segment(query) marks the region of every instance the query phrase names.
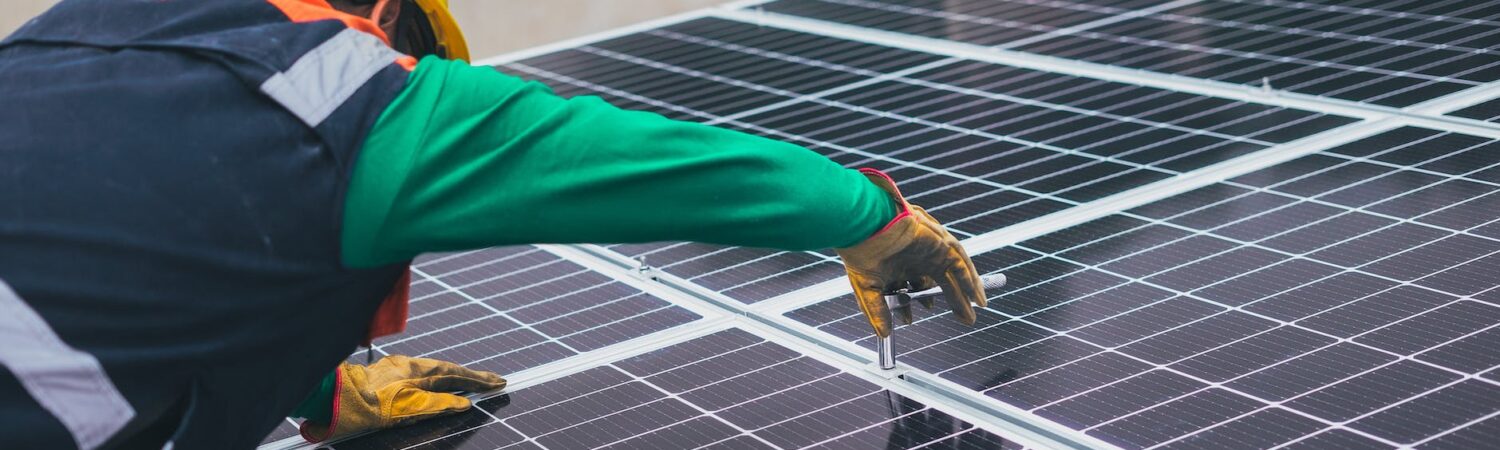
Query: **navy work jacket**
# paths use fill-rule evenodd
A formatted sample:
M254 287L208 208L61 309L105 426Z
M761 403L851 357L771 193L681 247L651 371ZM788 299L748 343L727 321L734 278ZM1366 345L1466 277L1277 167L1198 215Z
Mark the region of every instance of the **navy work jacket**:
M357 271L340 265L341 208L354 162L368 129L405 84L414 60L390 49L373 23L335 12L320 0L65 0L0 43L0 314L15 313L0 329L0 345L34 349L28 357L0 349L0 448L52 448L69 441L80 447L246 448L254 446L327 374L369 337L371 316L406 272L406 264Z

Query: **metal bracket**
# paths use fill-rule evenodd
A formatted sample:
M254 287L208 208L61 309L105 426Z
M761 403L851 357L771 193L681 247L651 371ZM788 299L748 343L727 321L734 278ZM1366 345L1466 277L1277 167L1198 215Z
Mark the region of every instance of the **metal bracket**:
M635 270L636 274L641 278L653 281L660 281L656 273L656 269L648 264L644 255L635 258L636 265Z
M941 289L937 287L915 292L913 292L909 283L907 287L893 290L882 296L892 316L890 336L877 338L877 352L878 356L877 365L882 371L889 371L896 368L894 344L892 339L896 329L900 326L894 319L898 317L907 317L912 306L912 301L941 294ZM1007 283L1007 277L1003 274L999 273L980 277L984 290L999 289Z

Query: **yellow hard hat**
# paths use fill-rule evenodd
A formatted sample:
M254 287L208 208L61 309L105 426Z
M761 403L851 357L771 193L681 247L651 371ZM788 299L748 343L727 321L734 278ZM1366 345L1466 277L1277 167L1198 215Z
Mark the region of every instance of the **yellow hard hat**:
M424 17L416 18L418 22L424 22L430 31L430 35L433 40L430 51L440 57L448 59L457 59L469 61L470 57L464 37L459 27L449 10L447 0L411 0L409 4L414 4L420 10L411 13L419 13ZM403 8L401 16L407 16L409 8Z
M392 47L399 51L419 58L428 55L434 55L447 59L459 59L468 61L470 57L464 37L448 8L446 0L398 0L401 6L397 19L395 36L390 36ZM388 0L359 0L355 3L363 3L384 5ZM377 14L381 6L376 6Z

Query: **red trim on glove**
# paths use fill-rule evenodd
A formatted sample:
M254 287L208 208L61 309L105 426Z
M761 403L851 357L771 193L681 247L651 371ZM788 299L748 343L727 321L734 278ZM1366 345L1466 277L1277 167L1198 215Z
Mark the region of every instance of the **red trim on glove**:
M316 425L308 421L304 421L299 428L299 433L304 440L310 443L316 444L332 436L338 422L341 400L343 369L335 369L335 377L333 401L331 409L330 422L324 430L323 438L315 438L310 434Z
M905 218L912 215L909 205L905 200L894 180L887 174L877 169L871 168L860 168L858 172L869 177L879 177L889 182L895 196L894 200L899 203L901 210L894 218L878 231L870 236L872 237L880 234L893 227L896 223Z

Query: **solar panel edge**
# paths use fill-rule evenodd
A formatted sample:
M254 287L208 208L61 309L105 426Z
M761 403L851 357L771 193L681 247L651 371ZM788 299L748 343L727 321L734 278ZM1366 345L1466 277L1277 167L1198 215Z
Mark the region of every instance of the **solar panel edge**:
M811 326L786 318L776 311L765 311L755 305L745 305L726 296L670 274L660 273L653 274L648 271L642 275L662 284L662 288L670 290L685 289L690 297L733 312L737 312L750 319L734 326L764 337L769 334L780 338L770 340L808 355L817 355L818 361L865 378L884 380L883 387L900 391L905 376L914 372L893 373L876 369L873 365L873 354L855 344L830 336ZM1049 422L1040 421L1021 415L1010 406L992 399L971 400L954 403L963 396L939 383L929 383L929 386L914 385L905 388L938 389L921 395L940 395L936 401L925 401L932 406L942 405L949 408L970 407L987 415L977 416L970 422L986 423L996 428L992 430L1042 437L1048 441L1071 448L1101 448L1109 446L1085 434L1063 429ZM615 266L614 274L635 277L627 271L637 270L632 260L602 247L585 245L579 246L584 255L572 255L581 258L595 257L602 263ZM909 396L918 395L914 393L901 392ZM702 297L718 297L714 301ZM846 282L841 279L836 279L841 284Z
M1464 94L1462 98L1455 97L1453 102L1448 103L1441 109L1436 112L1459 120L1463 120L1475 125L1484 124L1500 126L1500 115L1496 115L1490 112L1500 101L1500 82L1492 82L1486 85L1451 95L1456 96Z
M720 319L702 319L670 329L658 332L567 358L545 365L506 375L508 383L505 392L522 389L542 384L555 379L594 368L602 364L643 354L732 328L731 321ZM502 394L498 393L480 398L490 398Z
M700 290L689 290L678 287L677 283L690 284L688 281L679 279L674 283L662 283L662 278L672 275L655 271L637 261L594 244L578 244L576 245L540 245L544 250L589 269L668 301L677 306L682 307L700 315L705 319L718 319L726 316L726 310L710 302L706 304L702 302L702 296L709 291L705 287Z
M1430 121L1438 128L1448 131L1464 131L1447 127L1500 127L1483 121L1452 116L1448 113L1489 100L1500 98L1500 81L1453 92L1403 109L1290 91L1250 89L1245 85L1136 69L1020 51L912 35L773 12L757 13L742 9L716 11L713 17L760 24L858 41L1026 68L1154 87L1201 95L1364 118L1385 118L1416 115Z
M752 8L776 0L742 0L711 8L705 8L587 35L498 55L474 61L479 65L498 65L644 31L702 18L710 17L750 23L780 25L777 19L784 18L791 20L788 25L803 21L812 23L812 29L789 27L782 28L838 37L825 32L840 27L878 33L883 31L770 12L748 13ZM1229 98L1224 95L1244 90L1242 86L1225 83L1224 89L1211 92L1198 92L1189 84L1175 84L1170 80L1183 77L1158 72L1157 77L1169 85L1140 84L1180 91L1274 105L1310 109L1309 105L1320 105L1326 108L1320 111L1357 116L1370 112L1356 103L1352 106L1336 99L1295 93L1279 93L1273 97L1250 95ZM1496 126L1483 120L1452 115L1464 108L1494 100L1500 100L1500 80L1481 86L1449 94L1437 99L1441 103L1419 105L1423 116L1433 121L1429 126L1444 128L1444 124L1475 127ZM1120 78L1092 71L1058 71L1052 63L1034 67L1014 61L989 61L997 63L1053 71L1106 80L1130 83L1141 80L1128 73L1119 73ZM941 45L922 45L918 41L912 49L951 56L975 59L966 54L956 54L947 46L968 44L924 38ZM1114 23L1106 18L1066 29L1070 32ZM1171 2L1138 11L1137 15L1168 9L1179 2ZM1287 98L1305 97L1309 103L1284 104L1273 102L1277 98ZM1376 108L1377 113L1390 114L1400 113L1392 109ZM875 42L861 38L839 36L862 42ZM1447 129L1447 131L1467 131L1462 129ZM1101 69L1112 67L1100 64Z
M784 318L778 313L761 311L753 305L746 305L714 291L667 273L641 272L636 261L602 247L591 245L577 245L552 250L571 260L617 278L630 278L658 283L652 291L659 296L687 303L704 302L706 307L719 308L727 315L736 315L749 320L713 321L708 325L743 330L799 352L838 369L871 381L879 380L880 386L917 399L934 394L930 392L909 391L913 386L904 386L893 373L876 369L870 364L874 358L856 345L837 338L820 339L815 337L819 330L801 323ZM1019 426L1014 417L975 416L967 419L972 423L989 424L996 432L1043 436L1048 440L1079 449L1078 440L1095 446L1101 442L1082 434L1057 434L1049 424ZM954 408L974 406L960 403L948 403L942 400L922 400L930 406ZM1008 406L994 401L991 407L1002 408ZM680 296L661 291L679 291ZM947 399L952 393L943 393ZM652 345L653 349L663 346Z

